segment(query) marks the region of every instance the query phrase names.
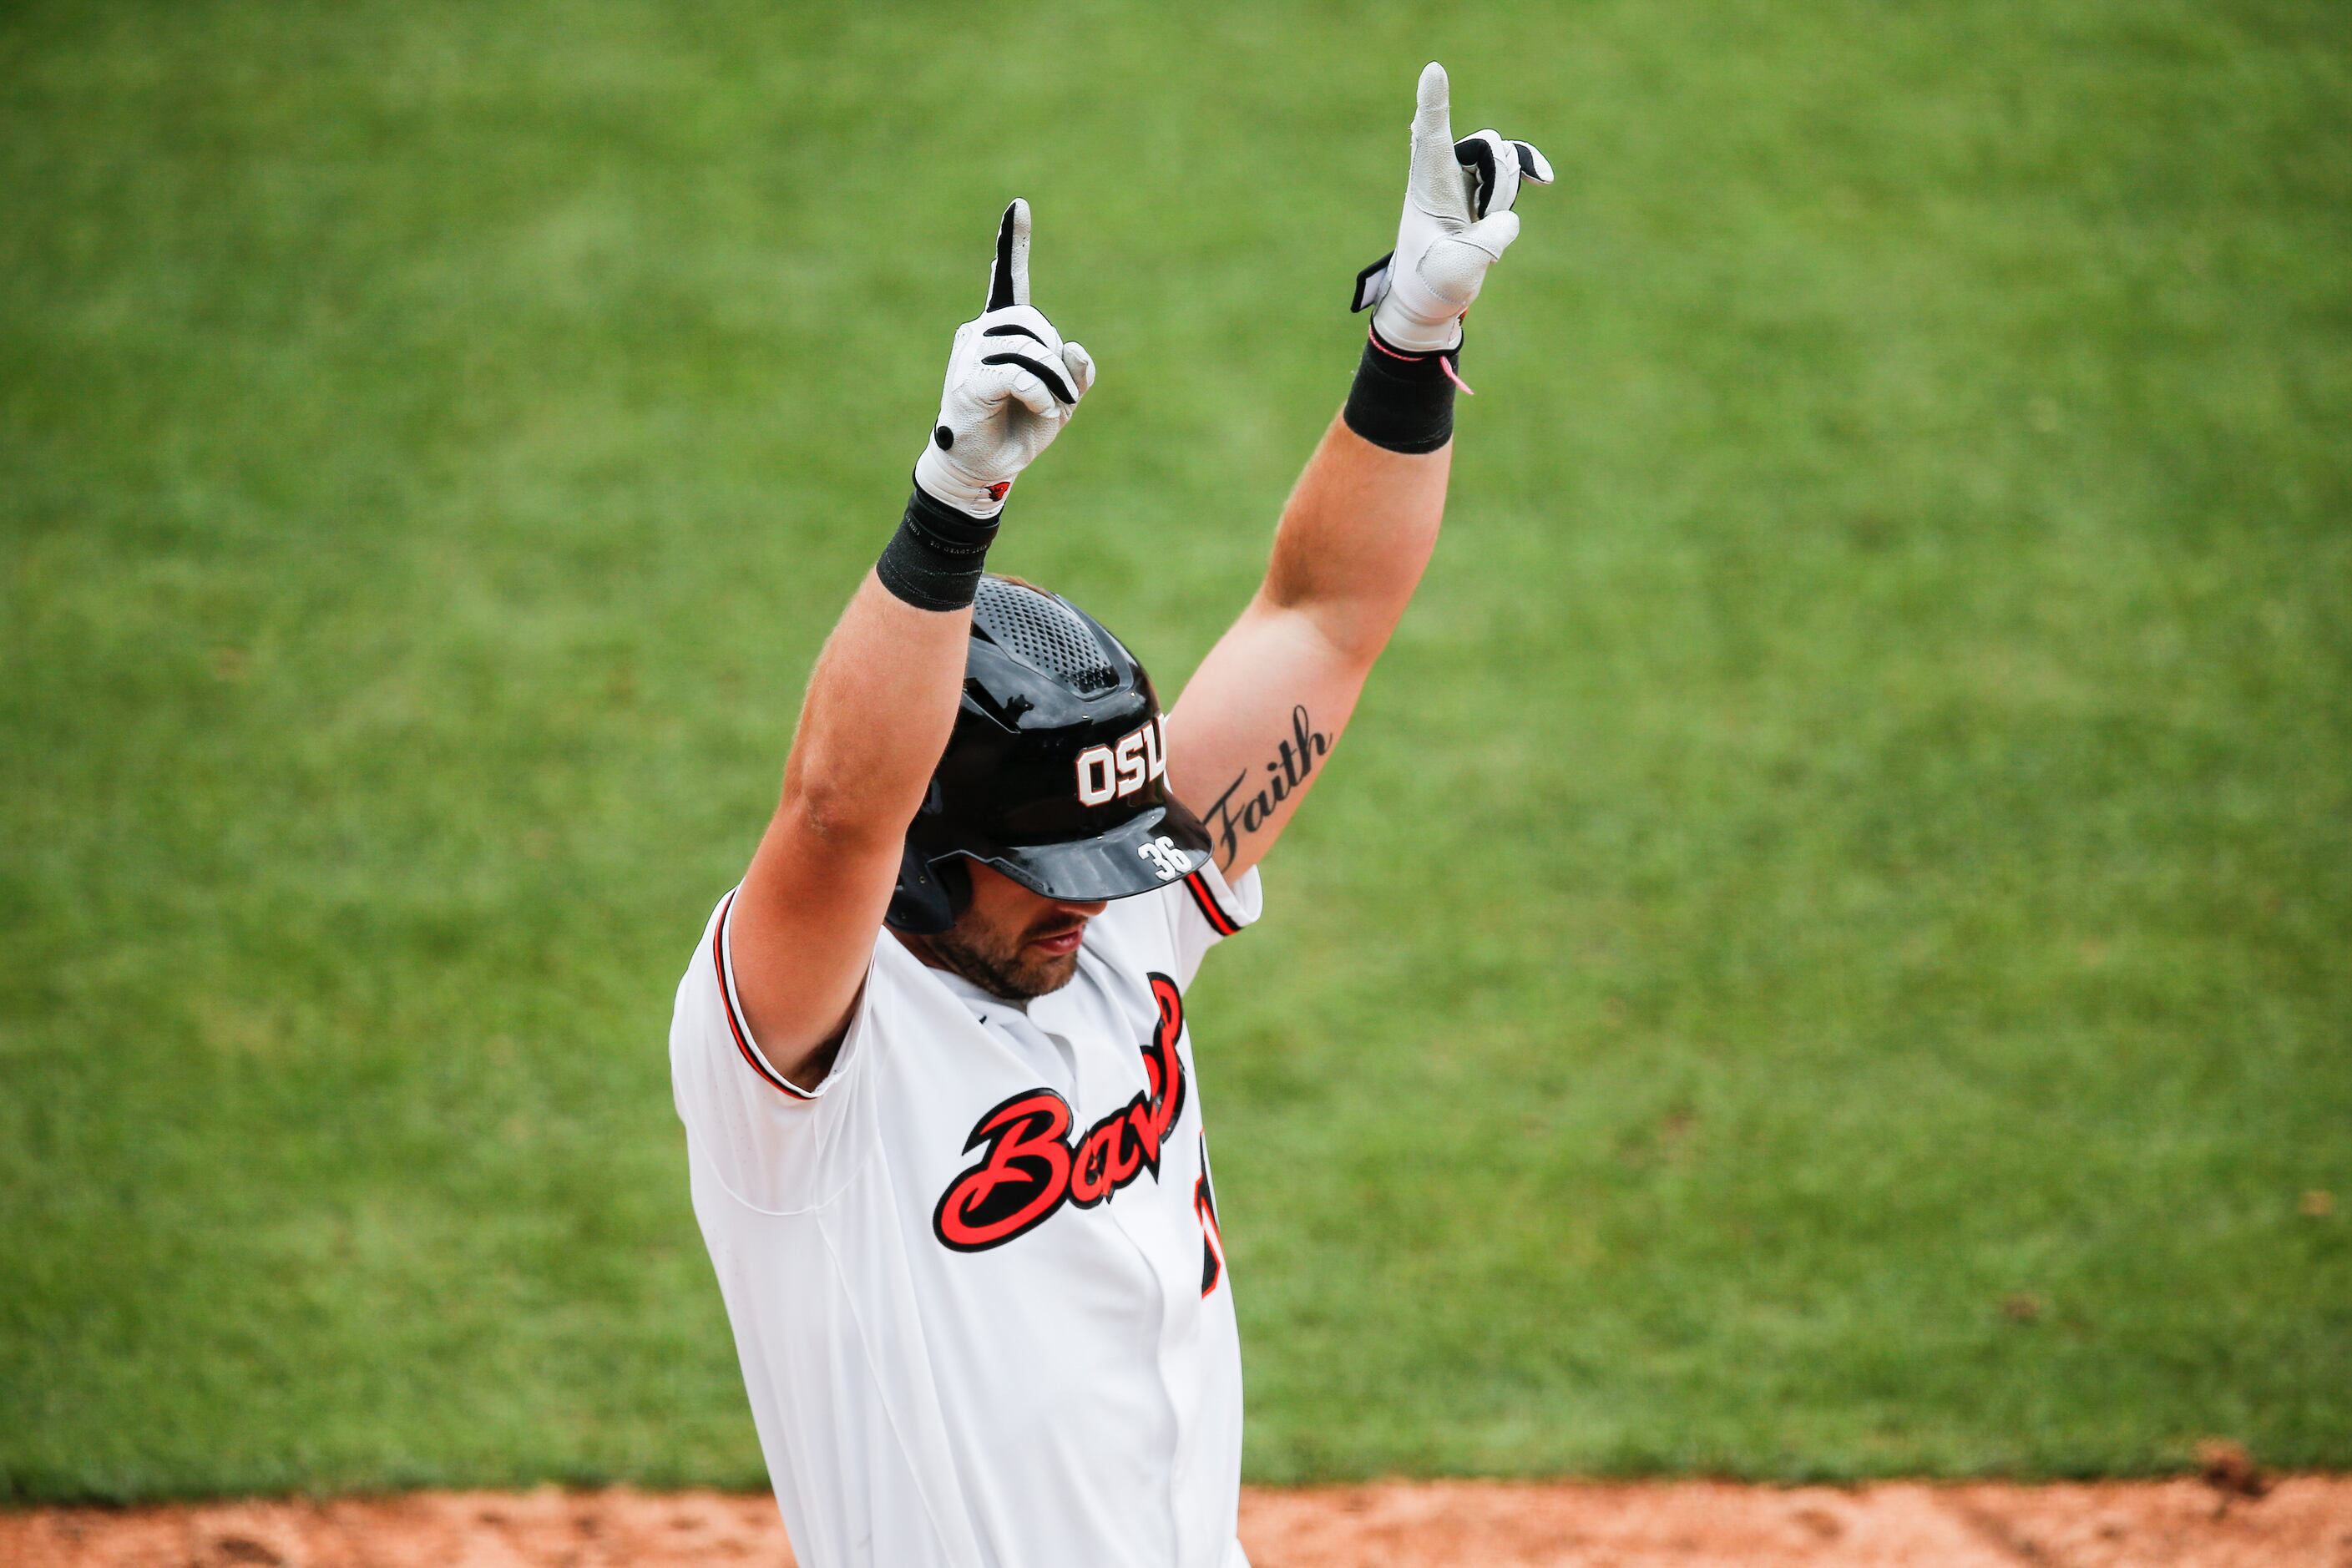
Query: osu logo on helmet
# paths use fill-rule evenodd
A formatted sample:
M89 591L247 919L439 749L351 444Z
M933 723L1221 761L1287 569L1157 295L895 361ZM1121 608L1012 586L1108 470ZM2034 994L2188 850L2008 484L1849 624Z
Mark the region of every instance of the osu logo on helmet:
M1135 794L1150 781L1163 775L1166 768L1164 719L1157 715L1112 743L1089 746L1076 757L1076 794L1083 805L1096 806Z

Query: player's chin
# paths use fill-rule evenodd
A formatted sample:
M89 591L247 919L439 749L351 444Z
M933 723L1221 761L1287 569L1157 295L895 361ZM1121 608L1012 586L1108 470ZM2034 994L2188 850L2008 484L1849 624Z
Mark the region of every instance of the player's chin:
M1024 994L1030 997L1041 996L1062 988L1074 977L1078 963L1076 950L1063 955L1025 955L1017 971L1017 980Z

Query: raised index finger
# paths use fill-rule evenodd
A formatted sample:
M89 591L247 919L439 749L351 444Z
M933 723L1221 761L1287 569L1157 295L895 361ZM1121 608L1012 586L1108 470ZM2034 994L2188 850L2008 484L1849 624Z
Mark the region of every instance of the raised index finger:
M1412 132L1412 183L1426 196L1435 198L1451 184L1458 184L1450 125L1450 100L1448 77L1442 65L1433 61L1425 66L1418 81L1416 110Z
M1030 208L1024 199L1016 198L1007 206L1001 221L986 309L992 310L1030 303L1028 260L1031 234Z

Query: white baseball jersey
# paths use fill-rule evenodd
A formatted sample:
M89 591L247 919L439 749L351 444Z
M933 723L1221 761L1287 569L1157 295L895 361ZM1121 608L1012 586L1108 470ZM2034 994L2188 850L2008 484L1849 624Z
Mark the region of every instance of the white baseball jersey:
M762 1057L734 999L727 934L732 893L715 910L677 994L671 1035L675 1101L688 1133L693 1205L722 1289L771 1481L803 1568L1248 1568L1235 1535L1243 1425L1238 1342L1210 1176L1183 993L1210 946L1256 918L1261 896L1255 869L1230 887L1212 865L1159 890L1111 902L1088 926L1071 983L1022 1007L919 962L887 931L878 936L860 1001L830 1074L813 1092L793 1088Z

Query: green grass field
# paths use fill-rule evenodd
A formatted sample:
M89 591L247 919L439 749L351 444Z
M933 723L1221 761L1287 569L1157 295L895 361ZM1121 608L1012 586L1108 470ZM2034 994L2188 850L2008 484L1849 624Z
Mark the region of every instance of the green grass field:
M1446 59L1458 118L1541 141L1560 172L1474 319L1449 536L1326 784L1269 868L1266 922L1211 965L1192 1001L1244 1340L1256 1479L1411 1472L2111 1473L2175 1467L2210 1432L2283 1466L2352 1465L2352 12L2305 1L1507 6L1121 7L404 4L11 4L0 20L0 1499L606 1478L757 1485L761 1473L718 1298L688 1207L663 1043L675 980L766 817L809 658L892 522L1003 201L1034 202L1038 297L1103 364L1088 415L1024 486L997 559L1095 607L1175 686L1251 589L1283 492L1342 393L1357 351L1347 287L1391 235L1416 68Z

